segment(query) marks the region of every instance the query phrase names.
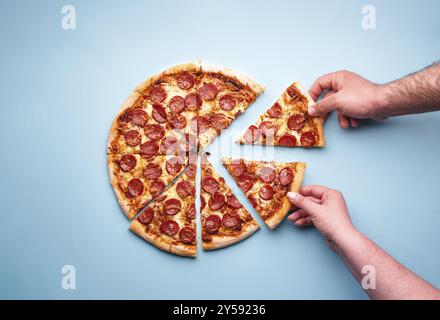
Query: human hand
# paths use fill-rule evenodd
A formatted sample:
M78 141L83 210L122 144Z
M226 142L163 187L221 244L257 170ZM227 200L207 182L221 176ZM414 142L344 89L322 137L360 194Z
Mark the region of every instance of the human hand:
M338 117L341 128L356 127L359 125L359 119L369 118L376 119L386 118L381 113L380 106L381 100L380 96L381 94L380 85L371 82L357 74L347 71L338 71L340 72L329 73L318 78L311 87L309 92L313 99L316 101L323 91L328 90L323 98L314 105L309 107L309 114L312 116L325 116L332 111L338 111Z
M337 244L340 239L352 233L356 230L352 224L344 198L341 192L322 186L305 186L300 189L299 193L291 192L287 194L289 200L299 209L289 216L288 219L294 222L295 225L301 227L312 225L316 227L325 238L332 249L337 250Z

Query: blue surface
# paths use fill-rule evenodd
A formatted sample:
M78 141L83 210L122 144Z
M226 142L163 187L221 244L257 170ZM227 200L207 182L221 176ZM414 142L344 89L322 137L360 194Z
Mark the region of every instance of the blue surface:
M1 89L0 168L1 221L0 226L0 298L146 298L279 298L345 298L362 299L366 297L337 256L328 248L315 229L298 230L285 221L273 233L264 227L251 238L233 247L210 253L200 252L198 259L179 258L153 248L129 232L127 222L118 206L107 177L105 148L109 127L121 104L137 83L167 66L198 59L243 71L268 88L265 94L222 135L223 144L218 140L210 147L214 163L249 209L252 209L216 159L222 155L261 159L275 157L268 148L235 145L231 142L270 105L291 81L299 80L307 87L322 73L349 68L376 82L389 81L425 66L440 58L439 1L367 1L377 9L377 30L365 31L361 26L363 1L73 1L0 1L0 85ZM370 122L356 130L344 131L337 126L335 115L328 119L325 130L328 146L321 150L275 149L276 160L307 161L306 184L324 184L344 191L355 225L408 267L438 287L440 283L440 206L439 202L440 160L440 112L423 115L396 118L380 123ZM61 29L61 6L68 3L77 7L77 29L68 31ZM75 265L77 274L77 289L68 291L61 288L61 267L68 264ZM267 271L276 267L277 273Z

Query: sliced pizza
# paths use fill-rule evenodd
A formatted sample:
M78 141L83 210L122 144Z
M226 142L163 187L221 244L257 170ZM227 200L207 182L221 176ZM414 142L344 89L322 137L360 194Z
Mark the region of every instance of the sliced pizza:
M145 158L152 158L158 155L184 155L195 150L197 146L196 133L191 130L191 122L196 119L198 105L195 102L199 66L191 63L176 66L150 78L137 87L128 99L124 103L111 128L107 152L111 154L120 153L139 153Z
M265 113L261 115L255 124L248 127L245 133L237 140L241 144L257 144L281 146L294 147L322 147L326 144L323 132L323 126L324 120L320 117L312 117L308 115L308 105L315 103L308 93L304 90L300 84L295 82L287 88L273 106L268 109Z
M137 235L158 248L177 255L195 257L197 253L196 227L195 220L196 216L195 197L195 187L196 165L195 163L189 166L172 184L162 195L157 198L147 206L137 218L130 223L130 230Z
M271 229L275 229L285 217L288 212L292 209L292 205L286 196L288 192L293 191L298 192L302 183L306 164L301 162L287 162L259 161L239 159L222 158L223 165L235 180L250 202L266 224Z
M206 156L203 156L201 162L201 178L200 205L202 232L202 248L205 250L211 250L225 247L236 243L248 237L258 230L259 226L247 210L234 195L224 179L220 176L209 162Z
M200 106L198 110L197 121L199 146L200 150L209 144L220 134L222 130L228 127L234 119L235 119L249 107L264 90L264 88L247 77L236 73L228 69L223 68L219 68L202 65L197 92L199 99Z
M151 159L145 159L139 154L133 154L128 153L124 154L108 154L108 167L111 183L115 192L117 199L128 219L133 219L138 212L150 201L161 194L168 184L179 175L188 164L188 160L184 157L158 155Z

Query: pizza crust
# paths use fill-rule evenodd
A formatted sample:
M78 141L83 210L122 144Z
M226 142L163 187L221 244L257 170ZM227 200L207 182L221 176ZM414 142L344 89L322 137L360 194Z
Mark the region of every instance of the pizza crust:
M283 201L281 208L276 212L276 214L271 217L265 222L270 229L275 229L284 219L287 214L294 207L290 201L286 196ZM294 181L291 183L290 192L298 192L302 184L306 167L306 163L297 163L295 169Z
M110 182L114 191L119 204L127 218L127 219L131 220L136 216L137 212L136 212L129 206L128 206L125 195L122 192L119 187L118 180L118 179L113 170L113 155L108 153L107 157L108 175L109 173Z
M246 86L247 86L255 93L256 97L257 97L264 92L265 88L265 87L259 84L254 81L249 77L248 76L238 72L231 70L232 69L217 66L207 65L202 63L201 65L200 65L203 72L221 73L222 74L229 77L234 78Z
M203 242L202 240L202 246L203 250L213 250L223 248L237 243L249 237L255 233L260 228L258 224L254 221L251 222L246 228L245 230L241 232L238 236L231 237L213 237L211 242Z
M315 117L314 116L313 121L318 132L319 142L313 147L324 147L325 145L325 139L323 129L324 123L324 119L320 117ZM307 98L308 102L308 107L315 104L315 102L311 97L309 93L303 87L300 83L296 82L293 85Z
M130 225L130 231L131 231L138 236L154 246L164 251L174 254L182 256L192 257L196 257L197 253L196 245L190 245L186 246L186 245L180 243L176 244L172 244L167 242L161 237L150 234L145 231L145 226L135 219Z

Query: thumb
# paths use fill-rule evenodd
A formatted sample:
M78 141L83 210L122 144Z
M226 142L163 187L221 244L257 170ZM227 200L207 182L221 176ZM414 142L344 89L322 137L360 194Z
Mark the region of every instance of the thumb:
M324 115L332 111L337 110L338 106L337 105L338 94L336 93L337 94L328 95L324 98L313 105L309 106L308 111L309 115L313 116Z
M313 216L317 215L318 212L320 208L320 205L305 197L298 193L294 192L288 192L287 196L291 203L292 203L297 207L306 211L309 215Z

